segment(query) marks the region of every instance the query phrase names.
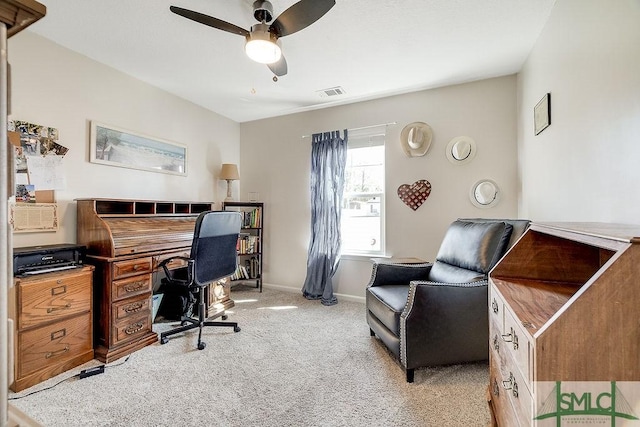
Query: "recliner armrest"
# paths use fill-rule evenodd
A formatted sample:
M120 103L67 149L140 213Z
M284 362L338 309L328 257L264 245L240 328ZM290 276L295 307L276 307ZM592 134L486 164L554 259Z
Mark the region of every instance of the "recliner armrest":
M454 363L465 361L482 360L488 358L488 314L487 303L488 283L487 279L473 282L463 283L445 283L425 281L411 281L407 304L401 314L401 360L404 366L408 368L431 365Z
M483 280L479 280L471 282L463 283L453 283L437 282L425 280L412 280L411 283L417 285L415 286L422 285L441 286L460 287L466 288L484 286L488 286L488 280L484 279Z
M385 285L403 285L408 286L411 281L420 280L426 280L433 263L407 264L374 263L370 281L367 287L371 287Z

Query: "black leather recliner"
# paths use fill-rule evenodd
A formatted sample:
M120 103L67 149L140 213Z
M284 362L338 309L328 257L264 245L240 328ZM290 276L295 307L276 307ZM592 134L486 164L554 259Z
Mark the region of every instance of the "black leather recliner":
M488 360L488 272L524 232L529 224L529 220L473 219L458 219L449 226L434 263L409 264L374 263L371 279L366 290L366 314L371 336L377 336L395 356L405 370L407 382L414 382L414 368Z

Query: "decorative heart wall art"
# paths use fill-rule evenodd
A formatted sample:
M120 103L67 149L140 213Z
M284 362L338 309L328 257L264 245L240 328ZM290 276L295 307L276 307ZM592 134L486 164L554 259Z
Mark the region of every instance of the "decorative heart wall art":
M415 211L426 201L430 194L431 190L431 184L426 180L419 180L411 184L403 184L398 187L397 193L400 199L408 206Z

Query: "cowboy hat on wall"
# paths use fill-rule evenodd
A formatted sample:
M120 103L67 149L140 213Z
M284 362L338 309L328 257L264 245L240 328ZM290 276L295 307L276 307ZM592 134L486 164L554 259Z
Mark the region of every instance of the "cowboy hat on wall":
M431 127L425 123L421 122L414 122L405 126L401 132L401 145L403 150L408 157L416 157L423 156L426 154L430 147L433 135Z

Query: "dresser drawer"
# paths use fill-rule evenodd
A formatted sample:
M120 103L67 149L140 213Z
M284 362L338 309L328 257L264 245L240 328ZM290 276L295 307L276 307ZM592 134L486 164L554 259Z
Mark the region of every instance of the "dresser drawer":
M489 318L490 322L494 322L499 328L499 330L503 330L504 326L504 312L505 310L503 301L500 295L493 286L489 286Z
M502 337L505 345L515 362L517 368L520 372L528 387L531 388L530 356L532 349L528 338L528 334L526 334L520 324L515 318L509 310L505 310L505 320L503 333Z
M150 298L145 295L140 298L134 300L130 300L120 301L112 304L112 316L114 321L118 322L126 318L131 316L135 316L140 313L149 311L150 303Z
M503 384L503 374L500 368L501 358L496 356L494 352L490 351L490 375L489 388L490 402L494 418L495 416L498 427L519 427L520 425L516 411L509 396L509 391L504 389Z
M496 375L501 390L500 391L510 403L518 419L521 420L521 424L529 425L533 419L532 395L523 378L518 369L514 366L512 361L508 358L502 357L500 360L500 376Z
M130 297L147 293L150 295L152 288L152 274L146 274L113 281L112 286L112 301L115 301Z
M143 312L141 312L136 316L130 316L119 322L115 322L114 327L113 341L112 345L115 346L145 335L151 331L151 314L148 309Z
M18 377L23 377L36 371L48 368L62 361L92 350L93 346L91 331L91 313L87 313L46 325L36 329L18 333Z
M46 322L58 320L63 317L90 311L92 290L92 271L85 271L74 274L67 274L35 281L23 281L18 288L18 329L25 329Z
M118 279L120 278L143 273L151 273L153 269L153 261L151 257L150 257L114 262L112 265L112 275L113 279Z

